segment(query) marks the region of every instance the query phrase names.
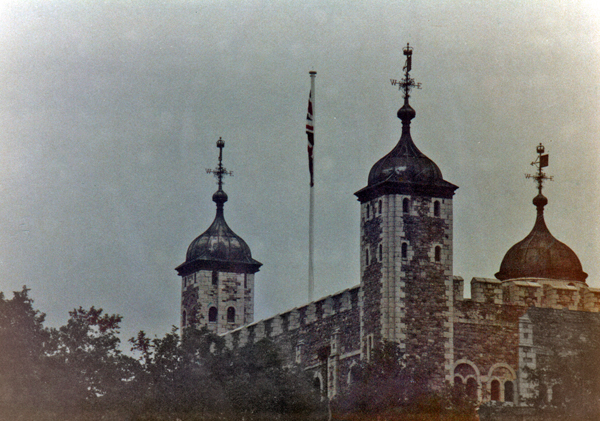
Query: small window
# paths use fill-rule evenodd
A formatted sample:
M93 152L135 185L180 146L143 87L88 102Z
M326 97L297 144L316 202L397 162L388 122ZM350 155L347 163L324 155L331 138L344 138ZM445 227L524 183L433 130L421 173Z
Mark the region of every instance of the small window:
M244 289L247 289L248 288L247 279L247 274L244 274Z
M321 381L319 377L315 377L313 381L313 386L316 391L321 392L322 392L321 387Z
M435 217L439 217L440 215L440 202L438 201L434 201L434 215Z
M403 213L408 214L409 212L409 200L408 198L404 198L402 203L402 207Z
M500 399L500 382L497 380L493 380L491 384L491 400L494 401L499 401Z
M507 402L513 402L514 400L514 385L512 381L506 381L504 387L505 390L504 395L504 401Z
M235 323L235 308L233 307L229 307L227 310L227 322L230 323Z
M380 216L382 213L382 200L379 200L378 205L379 205L379 209L378 212Z
M187 314L185 310L184 310L182 314L182 327L185 328L187 324Z
M467 396L473 399L477 399L477 391L478 387L476 379L472 377L471 377L467 380L466 387L466 392Z
M401 248L401 255L402 259L406 259L408 256L408 247L407 243L402 243Z
M370 206L368 203L366 206L366 218L369 219L370 217Z
M436 246L435 249L435 260L436 262L440 262L441 260L441 248L440 246Z
M218 284L218 273L217 271L213 271L212 274L212 284L213 286L217 286Z
M379 261L383 261L383 253L382 246L380 243L379 248Z
M209 312L209 322L217 322L218 312L217 308L215 307L210 307Z
M369 264L369 251L367 248L365 251L365 265L368 266Z

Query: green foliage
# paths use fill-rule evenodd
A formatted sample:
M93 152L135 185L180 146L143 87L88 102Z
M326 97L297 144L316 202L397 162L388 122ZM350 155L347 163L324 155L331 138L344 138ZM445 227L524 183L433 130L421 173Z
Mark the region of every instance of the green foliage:
M81 407L85 405L93 405L114 406L119 404L131 393L129 383L134 379L137 372L137 362L120 352L118 335L121 316L103 314L103 310L92 307L88 311L80 307L68 313L70 317L67 324L57 329L50 329L50 337L46 353L48 375L53 385L52 400L63 407Z
M249 344L233 352L226 347L224 339L207 330L190 328L180 336L175 328L160 338L149 338L143 331L130 340L132 351L138 355L137 359L121 353L119 340L120 316L105 314L102 309L79 307L70 312L68 322L59 328L44 328L44 314L34 309L27 289L23 288L8 301L0 292L0 419L78 420L95 419L155 419L161 413L169 420L172 414L179 414L181 419L259 419L272 419L271 414L286 415L289 419L302 415L302 419L311 419L313 414L323 414L323 403L303 370L285 365L277 347L269 339Z
M278 351L271 341L265 340L243 347L236 352L228 351L223 339L205 328L199 329L187 328L180 340L175 329L164 337L149 340L143 332L130 340L134 350L141 352L147 390L143 413L161 411L177 411L187 413L214 413L229 412L249 414L256 413L304 413L314 410L319 401L304 372L285 367Z
M28 295L29 290L25 286L21 291L15 292L12 299L8 300L0 292L0 404L28 405L36 401L38 397L43 395L46 389L43 383L44 371L44 358L45 345L49 335L43 326L45 315L33 308L33 302Z
M371 361L357 366L353 370L353 382L348 391L344 395L337 398L334 403L334 411L344 414L379 414L393 412L405 414L443 414L447 416L470 416L475 413L475 402L470 401L464 394L457 393L447 385L440 391L432 391L429 381L432 376L433 367L426 364L416 364L407 359L396 343L385 341L374 349Z

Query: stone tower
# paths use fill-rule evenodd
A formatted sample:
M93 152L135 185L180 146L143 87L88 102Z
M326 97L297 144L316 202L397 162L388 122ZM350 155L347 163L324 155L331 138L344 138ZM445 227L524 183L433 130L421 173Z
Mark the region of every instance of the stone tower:
M404 351L408 362L415 367L423 367L419 360L437 369L427 375L427 380L437 387L448 378L453 357L451 313L453 296L452 291L452 241L453 229L452 198L457 187L444 180L438 166L418 149L411 138L410 123L417 113L409 104L409 93L412 87L420 87L410 77L412 50L408 45L403 51L406 57L405 74L403 80L391 82L404 91L404 104L397 114L402 123L402 134L396 146L373 166L369 174L367 186L355 193L361 204L361 283L363 298L361 330L362 352L367 359L376 343L385 340L397 342Z
M215 333L222 333L252 322L254 314L254 275L262 264L252 258L250 249L244 240L233 232L226 223L224 216L224 203L229 199L222 188L223 176L232 174L222 166L223 139L219 139L216 144L219 149L219 162L216 170L207 170L218 178L218 189L212 197L217 207L215 219L209 228L192 242L188 248L185 262L175 268L182 279L181 324L182 331L189 326L201 327L206 326Z

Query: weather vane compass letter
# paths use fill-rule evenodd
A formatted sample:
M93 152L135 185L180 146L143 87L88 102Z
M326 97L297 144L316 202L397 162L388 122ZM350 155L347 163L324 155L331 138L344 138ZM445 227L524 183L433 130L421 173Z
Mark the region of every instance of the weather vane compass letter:
M225 144L221 137L216 143L216 145L219 149L219 159L218 166L214 169L206 169L206 172L210 174L214 174L218 181L218 190L222 190L223 181L223 177L226 175L233 176L233 172L228 170L223 166L222 161L222 155Z
M406 57L406 61L403 69L405 73L403 79L399 80L394 79L390 79L392 86L398 86L400 90L404 91L404 97L406 101L409 97L410 90L413 88L421 89L421 83L416 83L414 79L410 78L409 73L411 69L412 61L412 49L407 42L407 46L403 50L403 52Z
M547 180L552 181L554 177L548 176L541 170L549 165L549 154L544 154L545 148L541 143L537 146L536 150L538 154L537 159L530 164L537 167L537 172L534 174L527 174L524 176L528 179L532 178L537 185L538 192L541 196L544 181Z

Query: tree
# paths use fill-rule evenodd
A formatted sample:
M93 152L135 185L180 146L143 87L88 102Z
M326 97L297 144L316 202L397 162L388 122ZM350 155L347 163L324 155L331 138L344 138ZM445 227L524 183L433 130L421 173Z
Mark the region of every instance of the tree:
M88 311L80 307L69 312L70 317L67 324L57 329L51 329L48 353L48 365L54 392L53 399L63 407L79 408L86 405L101 405L108 407L122 404L132 392L133 381L138 371L136 361L122 353L119 348L120 339L118 338L121 316L104 314L102 309L91 307Z
M292 414L308 413L322 410L319 393L312 386L306 373L297 367L285 366L277 346L270 339L263 339L257 342L245 345L230 356L231 361L226 383L227 391L232 408L239 412Z
M50 333L42 326L46 315L33 308L33 301L29 296L29 290L24 286L21 291L15 292L10 300L5 299L4 294L0 292L0 403L10 403L14 406L22 406L37 402L46 389L43 382L44 372L44 356L45 344Z
M429 381L435 368L432 364L426 361L416 361L408 360L396 342L385 341L373 349L372 357L369 362L364 362L353 369L353 382L347 392L334 401L334 411L343 413L356 412L375 414L391 410L402 411L409 413L430 413L452 415L467 415L467 418L474 415L475 402L470 400L466 396L453 393L452 389L448 385L439 390L432 390Z

